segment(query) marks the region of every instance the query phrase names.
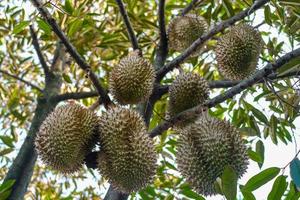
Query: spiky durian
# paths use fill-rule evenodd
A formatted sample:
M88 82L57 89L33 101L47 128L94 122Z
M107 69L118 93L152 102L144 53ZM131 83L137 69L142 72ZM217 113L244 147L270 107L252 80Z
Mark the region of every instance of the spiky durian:
M98 121L98 117L90 110L76 103L71 103L57 107L52 113L50 113L46 118L41 125L37 136L35 140L35 144L38 154L45 163L54 169L64 173L72 173L78 171L82 166L85 156L94 146L94 139L96 136Z
M251 75L255 72L258 61L263 45L263 41L260 33L251 26L243 23L230 28L232 29L229 32L221 37L218 41L216 49L216 59L218 63L218 67L221 74L226 78L233 80L240 80L246 78Z
M155 78L155 72L154 68L151 63L147 60L138 55L138 52L134 51L129 55L123 58L117 66L113 68L111 73L109 82L110 90L115 99L121 104L135 104L145 100L149 97L152 92Z
M203 103L208 99L209 93L209 89L207 81L199 75L194 73L184 73L179 75L178 75L169 88L169 95L168 114L172 117L181 112L188 109Z
M205 195L213 195L217 193L214 187L214 183L218 177L222 174L227 165L232 166L239 178L243 175L247 168L248 162L248 157L246 151L246 147L242 140L238 130L227 122L211 117L206 113L202 113L196 121L183 129L179 129L178 148L176 158L178 168L182 175L193 188L199 193Z
M172 19L168 27L167 33L169 42L169 47L174 50L180 52L184 51L187 48L196 40L206 32L207 32L207 23L204 18L195 14L188 14L184 16L178 16ZM192 56L195 56L199 54L201 50L201 45L194 54L193 52Z
M156 170L156 162L157 158L152 139L148 136L144 121L136 111L119 107L115 107L104 113L100 118L99 129L101 153L98 158L99 169L103 176L107 178L114 188L124 193L128 193L139 190L151 182Z

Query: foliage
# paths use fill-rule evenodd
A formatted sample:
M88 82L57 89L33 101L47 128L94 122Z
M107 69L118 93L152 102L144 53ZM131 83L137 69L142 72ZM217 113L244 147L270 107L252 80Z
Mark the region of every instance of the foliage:
M230 168L226 168L217 185L228 200L242 195L244 199L259 199L252 192L270 181L274 181L272 190L265 196L269 199L279 199L283 196L286 200L299 199L299 162L296 158L284 168L280 166L264 169L265 151L264 141L271 140L274 144L283 143L292 146L296 141L295 129L299 128L296 123L299 118L299 76L284 76L300 69L300 58L295 58L277 70L277 76L283 78L271 80L267 78L260 83L248 88L241 93L210 109L210 114L221 119L225 118L240 129L247 144L249 158L263 170L253 177L244 185L237 187L235 177ZM0 147L0 181L4 178L19 150L30 127L38 101L45 95L30 85L7 74L12 74L41 88L45 87L43 69L32 45L32 38L28 27L32 24L37 32L42 52L47 64L51 66L59 40L49 25L28 1L12 0L1 0L0 5L0 71ZM105 89L108 89L108 81L111 70L120 60L132 50L127 31L117 4L114 0L66 0L62 1L52 0L45 5L81 56L85 59ZM271 0L269 4L243 20L254 26L258 25L265 43L263 52L260 57L259 69L300 45L300 4L298 0ZM94 170L86 168L77 174L66 177L46 167L38 159L26 198L27 199L99 199L104 196L108 183ZM202 200L206 198L194 192L177 170L175 159L178 136L170 129L154 139L156 143L156 149L160 156L158 169L153 184L135 194L131 194L130 199L191 199ZM150 0L124 0L125 7L135 32L144 57L154 62L157 47L159 43L158 1ZM238 0L234 1L202 0L190 12L203 16L212 27L244 10L252 5L252 0ZM216 46L216 41L227 29L223 33L219 33L206 43L204 52L198 57L188 59L181 65L182 71L196 72L210 82L224 79L217 71L214 50ZM81 70L72 57L66 54L62 65L54 71L62 76L61 94L73 92L95 91L85 72ZM164 95L155 103L149 126L150 131L163 121L166 115L168 95ZM189 3L183 0L167 0L165 7L166 24ZM5 182L0 185L0 199L5 199L13 182ZM162 86L170 84L178 74L178 70L173 70L161 82ZM93 97L78 100L89 107L97 100ZM223 93L227 88L211 89L211 97ZM167 59L167 63L180 54L171 50ZM290 165L291 175L284 171ZM94 184L87 184L88 180L93 180Z

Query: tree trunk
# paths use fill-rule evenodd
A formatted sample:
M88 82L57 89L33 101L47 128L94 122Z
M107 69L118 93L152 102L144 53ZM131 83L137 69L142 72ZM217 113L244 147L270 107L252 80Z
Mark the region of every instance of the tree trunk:
M34 115L31 126L23 144L18 154L8 172L6 176L4 181L11 179L15 180L14 184L8 200L23 200L32 176L35 163L37 158L37 154L34 147L34 140L39 128L43 121L46 117L56 106L57 102L53 102L49 101L51 95L55 95L59 93L61 85L61 79L59 76L52 74L47 80L46 86L44 92L44 97L38 99L37 106L35 110Z

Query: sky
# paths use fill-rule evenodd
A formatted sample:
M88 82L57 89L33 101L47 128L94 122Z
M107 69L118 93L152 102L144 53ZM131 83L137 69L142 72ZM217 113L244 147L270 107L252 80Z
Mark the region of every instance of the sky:
M295 144L291 143L286 145L279 140L278 145L273 144L270 138L265 139L267 140L263 140L265 148L265 160L262 169L276 166L277 167L283 167L293 159L295 155ZM261 171L258 166L256 162L250 161L250 164L248 168L247 172L239 181L240 184L244 184L254 175L255 175ZM257 200L266 200L267 196L271 190L273 183L274 179L262 187L258 189L253 192ZM97 181L90 174L86 174L88 178L82 181L80 180L78 184L78 190L82 189L88 185L97 186ZM283 35L278 35L276 30L266 25L259 26L259 31L268 31L272 33L272 35L277 37L279 42L287 40L287 38ZM253 25L260 24L263 20L263 10L259 10L256 14L253 21ZM299 148L300 146L300 139L299 134L300 126L300 122L298 119L295 123L296 128L295 133L295 138ZM28 3L19 3L22 1L18 1L20 6L23 6L28 12L34 8ZM213 197L207 197L206 200L218 200L223 198L219 196ZM291 49L288 45L287 47L288 42L286 42L283 47L288 53ZM290 180L289 175L289 168L287 168L284 174L288 176L288 180ZM259 102L257 106L260 108L264 106L264 102ZM17 144L17 148L21 146L23 140L18 140L21 141ZM16 155L17 151L11 154L12 158ZM101 193L105 195L105 191L103 188ZM106 189L108 188L108 184L105 185ZM264 66L260 64L260 68Z

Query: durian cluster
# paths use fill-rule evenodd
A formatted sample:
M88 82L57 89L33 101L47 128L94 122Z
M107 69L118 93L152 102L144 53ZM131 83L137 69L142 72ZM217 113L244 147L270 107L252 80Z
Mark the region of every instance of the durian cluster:
M72 103L58 107L46 118L41 126L35 141L35 145L38 153L43 161L49 166L56 170L65 174L69 174L79 171L82 167L86 155L91 152L97 141L100 143L101 150L97 159L100 172L110 181L114 188L124 193L128 193L139 190L151 182L155 173L157 156L156 155L153 141L147 134L146 126L143 120L136 111L118 106L110 109L99 117L94 113L88 109L76 103Z
M107 178L115 189L124 193L129 193L137 191L151 183L155 174L157 158L153 140L147 135L147 128L141 116L134 110L117 106L112 106L100 116L87 108L76 103L68 103L62 106L58 106L42 123L35 141L36 150L43 161L52 168L66 174L77 172L81 169L85 158L98 143L100 149L97 162L100 173ZM213 195L217 193L214 187L214 183L228 165L234 169L240 178L247 169L248 159L245 146L238 130L227 122L209 116L205 111L200 115L188 120L176 129L179 136L176 159L179 170L190 185L199 193L205 195ZM234 27L227 33L221 37L217 44L216 55L219 70L227 79L238 80L243 79L251 75L255 70L263 44L262 38L257 30L246 24L241 24ZM152 95L155 77L155 70L150 62L135 51L122 59L111 71L109 81L109 89L115 100L121 105L137 104L145 101ZM206 80L198 74L192 73L180 73L170 86L169 91L168 114L171 118L186 110L205 103L209 97L209 86ZM208 25L203 18L194 14L189 14L184 16L175 17L170 23L168 29L168 38L170 48L176 51L182 52L201 36L207 32ZM199 47L193 55L199 54L201 47Z
M43 161L49 166L56 170L65 174L69 174L79 171L82 167L85 157L89 154L98 142L100 149L97 161L99 170L104 177L106 177L115 189L123 193L128 193L137 191L151 183L156 170L157 157L152 139L147 134L147 129L143 119L136 111L118 106L110 108L99 117L93 112L87 108L75 103L70 103L58 107L45 119L40 128L35 141L35 145L38 153ZM142 102L149 98L152 92L155 78L154 73L154 69L150 62L139 55L138 52L134 52L123 58L117 66L112 70L109 83L111 93L119 104L134 104Z

